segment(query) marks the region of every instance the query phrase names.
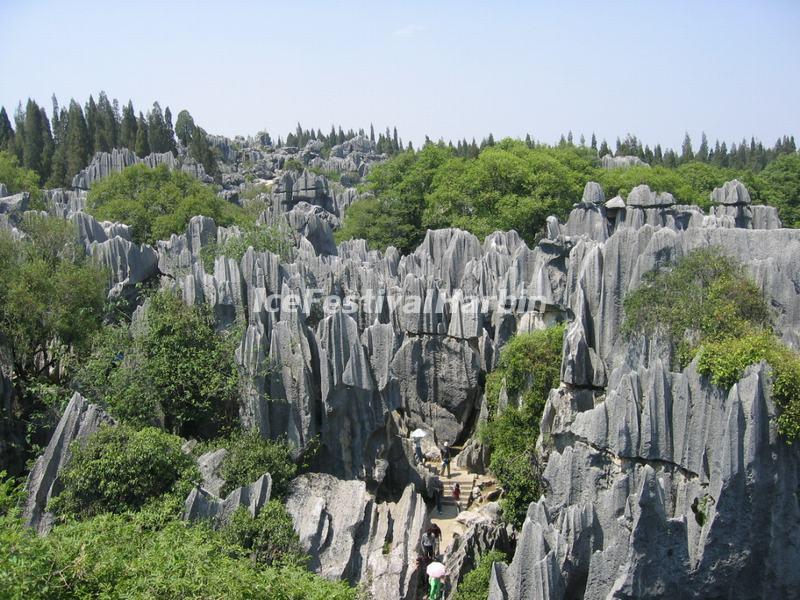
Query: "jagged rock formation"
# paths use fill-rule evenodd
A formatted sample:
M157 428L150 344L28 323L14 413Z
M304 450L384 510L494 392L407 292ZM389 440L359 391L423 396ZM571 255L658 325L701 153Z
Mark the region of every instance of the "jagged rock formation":
M793 597L800 588L800 575L789 565L797 560L800 513L796 494L800 473L800 452L777 438L768 369L764 364L752 366L729 393L722 392L698 374L694 363L681 373L670 372L656 354L643 366L624 365L613 372L606 397L595 405L576 403L570 390L552 392L542 422L543 433L551 436L553 446L544 475L549 491L541 502L531 505L512 565L495 567L490 598L568 597L600 598L679 597Z
M84 439L99 429L102 424L114 424L113 419L97 406L90 403L76 392L67 406L44 452L36 461L28 476L26 487L27 499L22 512L27 524L41 533L47 532L53 524L53 516L45 511L49 500L62 491L59 473L70 460L70 445L76 440Z
M482 519L470 525L463 535L456 537L450 547L445 551L446 559L446 571L449 575L448 598L453 598L458 587L466 574L477 566L481 556L493 550L509 553L514 550L511 528L504 526L496 520L490 519Z
M392 598L409 599L416 598L417 575L416 568L416 557L426 520L426 509L421 497L408 486L397 503L379 503L367 492L364 482L354 480L344 481L325 474L307 474L294 479L286 505L302 543L311 556L311 568L324 577L335 580L344 579L354 584L362 584L373 598Z
M98 181L113 173L118 173L127 167L137 164L144 164L152 168L164 164L171 170L181 170L204 182L211 183L212 179L205 172L203 166L190 157L186 156L176 157L172 152L160 153L153 153L143 158L138 157L135 153L125 148L115 148L110 152L97 152L87 167L72 178L72 187L81 190L88 190Z
M636 156L613 156L610 154L606 154L601 159L601 166L606 169L625 168L636 166L640 166L649 167L649 165Z
M800 231L782 229L773 208L752 206L740 183L733 181L711 194L715 205L710 214L642 186L606 202L601 186L589 183L564 224L549 217L544 239L531 248L514 232L495 232L483 241L460 229L430 230L414 253L401 257L397 250L369 251L362 239L334 245L332 233L355 194L309 171L299 174L279 171L290 157L308 162L334 160L347 173L356 153L364 154L360 168L372 164L368 145L357 142L323 160L316 147L227 151L254 164L254 172L279 176L262 196L268 207L261 222L282 222L295 233L297 243L289 258L249 249L239 261L217 255L211 269L202 252L242 233L202 217L193 217L186 231L152 247L133 245L125 225L97 222L81 211L86 193L54 191L47 194L51 214L74 221L88 251L110 267L114 294L160 273L162 286L178 290L189 304L209 304L222 328L240 319L246 326L236 353L244 388L239 407L241 424L271 438L284 437L301 448L317 437L322 444L314 468L331 474L300 477L289 503L298 529L324 575L369 583L378 597L413 596L413 558L424 508L409 483L424 492L430 483L413 465L407 433L418 426L430 432L432 442L468 443L460 461L485 469L485 451L470 437L486 409L481 384L510 336L567 320L560 388L551 393L541 428L553 445L539 444L550 456L544 476L551 488L543 500L531 506L514 561L494 574L492 597L576 597L669 595L685 586L688 595L730 596L730 579L751 595L786 594L794 580L784 558L773 558L777 547L794 559L796 518L797 455L780 444L765 416L773 410L764 369L752 369L731 395L715 391L692 369L674 374L658 340L628 341L621 336L622 300L646 273L698 249L716 245L741 260L776 312L775 327L787 344L800 348ZM186 512L210 518L228 514L225 501L197 488ZM743 507L773 495L785 503L768 518L747 516ZM228 192L237 193L250 185L228 171ZM321 295L339 299L325 311L307 300ZM396 505L376 503L372 494L401 499ZM671 566L669 578L654 571L658 561ZM770 562L761 561L747 547L757 548ZM764 571L766 564L779 566L783 572Z
M223 499L210 490L205 489L201 486L196 486L189 494L184 504L183 519L187 521L209 520L216 528L227 524L235 511L240 508L246 508L253 517L257 516L263 506L270 500L272 488L272 480L269 473L265 473L256 481L246 486L239 487L232 491Z
M800 581L788 563L797 560L799 509L796 493L800 479L800 453L777 436L768 370L764 364L750 367L741 381L727 393L711 385L692 364L681 372L670 372L671 352L657 339L623 340L621 300L647 272L702 247L716 246L742 261L777 313L777 330L788 344L799 347L800 231L756 228L753 220L722 223L718 215L705 216L696 207L677 207L672 199L641 186L630 193L626 206L619 206L608 238L591 225L570 249L564 302L574 316L564 342L561 388L551 391L541 422L540 451L548 458L543 477L548 490L544 498L530 507L511 565L494 565L490 599L552 598L729 597L795 597ZM738 182L731 182L711 195L724 207L743 208L748 197Z

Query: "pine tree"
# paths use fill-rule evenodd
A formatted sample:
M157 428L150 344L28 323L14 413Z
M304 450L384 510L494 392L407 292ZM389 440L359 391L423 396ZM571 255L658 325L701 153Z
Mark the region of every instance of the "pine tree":
M611 151L609 146L606 140L604 138L600 146L599 152L599 156L602 157L611 154Z
M41 117L41 111L35 101L28 99L24 113L23 161L22 162L25 167L34 171L39 175L40 181L45 181L47 175L43 173L44 131L44 127Z
M71 100L67 120L65 137L66 149L66 177L69 178L75 175L86 166L91 155L91 151L87 124L82 109L78 103L73 100Z
M580 136L579 143L581 148L585 148L586 142L585 136L582 133Z
M719 162L720 166L725 167L729 167L729 159L727 147L725 142L722 142L720 147Z
M369 137L370 141L374 143L375 141L375 136L374 127L372 123L370 123L370 133Z
M175 141L175 133L173 128L171 111L167 106L164 112L165 129L166 141L168 145L168 150L174 153L177 153L177 149Z
M97 121L98 114L97 105L91 94L89 100L86 104L85 111L85 117L89 142L89 154L91 155L98 150L95 144L96 137Z
M393 129L393 139L392 137L393 145L393 151L397 153L400 149L400 148L398 140L398 134L397 129L395 126Z
M573 134L571 130L568 131L567 140L567 145L571 146L575 145L573 143Z
M49 120L46 111L44 107L40 107L40 118L42 125L42 139L43 145L41 175L42 182L47 181L51 175L53 157L55 149L55 145Z
M5 107L0 107L0 150L13 151L15 143L15 133L7 113Z
M705 132L703 132L701 136L701 143L695 156L696 159L702 162L707 162L709 153L708 142Z
M687 131L682 145L681 154L681 162L688 162L694 160L694 155L691 140Z
M141 158L145 157L151 153L151 150L149 142L149 136L148 125L142 113L140 111L137 126L137 131L134 149L135 154Z
M654 149L653 156L653 161L651 164L659 165L663 163L663 154L662 149L660 144L657 144Z
M138 124L132 103L130 100L122 111L122 120L120 128L120 145L134 152L136 144Z
M53 115L51 120L54 143L54 150L51 163L51 171L49 179L47 183L47 187L66 187L69 183L67 179L66 149L67 145L66 140L66 129L68 121L68 116L66 110L59 107L56 95L52 95Z
M597 151L597 141L596 136L594 132L592 132L590 146L591 149Z
M167 131L162 110L158 102L154 102L152 110L148 114L147 118L148 136L148 144L151 152L156 153L163 153L170 150Z

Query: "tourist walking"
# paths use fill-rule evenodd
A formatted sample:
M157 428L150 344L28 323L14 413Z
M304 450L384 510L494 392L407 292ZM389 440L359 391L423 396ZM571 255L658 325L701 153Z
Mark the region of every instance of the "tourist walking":
M446 440L441 450L442 464L441 474L445 474L445 470L448 478L450 477L450 467L451 453L449 444Z

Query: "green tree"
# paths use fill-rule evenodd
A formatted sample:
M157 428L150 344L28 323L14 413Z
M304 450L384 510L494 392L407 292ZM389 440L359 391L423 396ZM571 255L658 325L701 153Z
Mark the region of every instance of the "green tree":
M188 147L195 129L195 124L193 118L187 110L182 110L178 113L175 125L175 133L183 145Z
M138 129L137 120L131 100L123 107L122 114L122 119L120 127L120 145L133 151L136 151L137 141L137 133Z
M78 103L72 100L70 104L66 129L66 175L68 178L73 176L83 169L87 164L91 153L90 140L86 121L82 109Z
M87 210L101 220L116 220L131 225L133 239L138 243L153 243L160 239L168 239L172 233L182 233L193 216L202 215L213 218L219 225L228 225L242 218L242 211L238 207L219 198L212 189L182 171L170 171L164 164L152 170L145 165L134 165L121 172L108 176L92 187L87 198Z
M16 156L10 152L4 151L0 151L0 182L4 183L11 194L25 191L30 193L35 196L38 194L38 175L33 171L20 166Z
M86 518L108 512L116 514L140 509L146 502L170 492L184 497L200 478L194 458L181 450L183 439L149 426L139 430L126 425L112 426L105 425L84 441L72 443L70 460L60 476L64 489L50 504L49 508L63 516Z
M793 153L780 156L763 169L756 181L763 182L763 196L762 200L771 205L778 207L781 218L785 227L800 228L800 155Z
M15 134L7 113L5 107L0 107L0 150L13 151L15 143L14 138Z
M149 127L140 111L137 124L135 144L134 152L140 157L143 158L151 153L151 148L149 140Z
M509 559L503 552L496 550L492 550L480 556L477 564L474 569L468 572L461 583L458 585L454 600L485 600L488 596L491 577L492 567L495 562L504 562Z
M238 372L234 360L235 346L238 342L238 328L217 334L214 316L206 306L188 306L171 292L162 292L149 297L142 326L131 330L124 326L108 327L95 337L91 356L84 361L75 382L85 395L107 406L113 415L137 425L156 424L171 432L185 436L212 437L229 429L235 415L238 395Z

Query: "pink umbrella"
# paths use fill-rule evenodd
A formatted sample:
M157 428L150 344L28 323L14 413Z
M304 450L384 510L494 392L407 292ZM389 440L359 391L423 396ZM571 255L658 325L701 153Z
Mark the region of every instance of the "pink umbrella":
M426 572L429 577L438 578L444 577L445 573L445 567L442 563L438 562L432 562L427 566Z

